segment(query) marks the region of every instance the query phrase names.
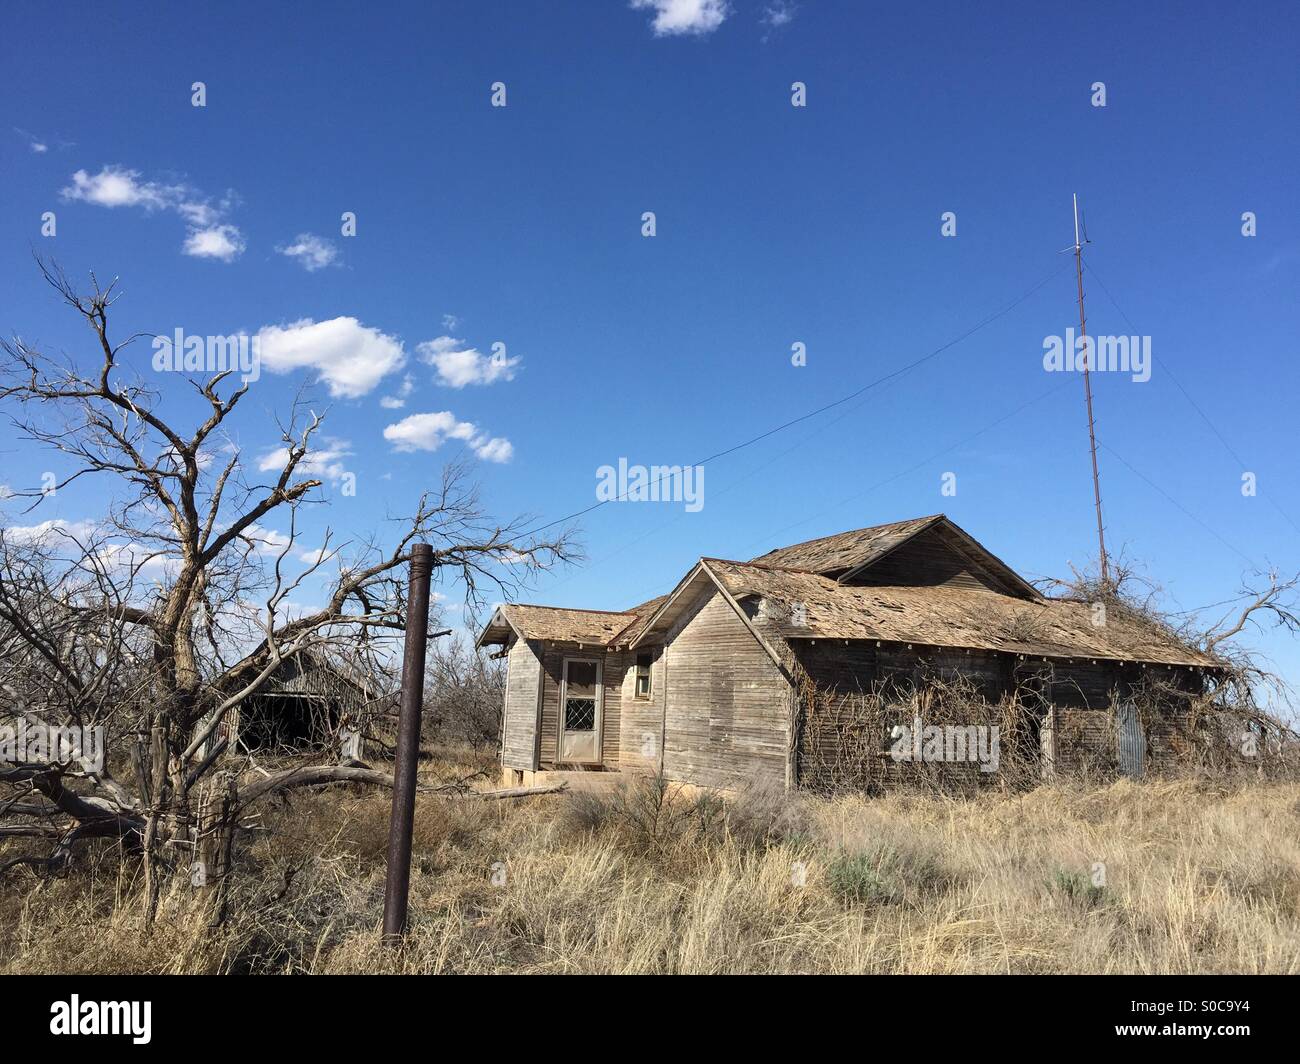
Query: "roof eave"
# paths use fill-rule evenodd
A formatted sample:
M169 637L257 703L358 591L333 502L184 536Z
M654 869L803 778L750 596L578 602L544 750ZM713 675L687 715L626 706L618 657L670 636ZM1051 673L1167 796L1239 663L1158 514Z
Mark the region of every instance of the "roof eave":
M519 632L511 622L501 607L498 607L475 641L475 649L482 649L487 646L496 645L505 645L509 640L512 634L518 636Z
M776 634L787 641L861 642L902 646L932 647L936 649L1012 655L1023 658L1039 658L1056 661L1080 661L1107 662L1122 665L1139 665L1152 667L1196 669L1206 671L1225 671L1226 665L1208 662L1174 661L1141 657L1118 657L1079 650L1071 652L1053 652L1017 647L987 647L954 643L935 643L920 639L905 639L881 635L845 635L820 632L776 630Z

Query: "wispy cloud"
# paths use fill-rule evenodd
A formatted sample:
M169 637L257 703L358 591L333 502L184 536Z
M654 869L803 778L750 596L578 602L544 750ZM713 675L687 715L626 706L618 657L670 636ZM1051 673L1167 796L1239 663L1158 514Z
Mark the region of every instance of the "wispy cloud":
M66 200L83 202L107 208L134 207L148 212L167 211L177 213L188 225L188 234L182 246L183 253L195 257L216 259L225 262L232 261L245 251L246 244L239 228L224 220L235 199L231 193L216 204L195 189L185 184L143 180L141 172L116 165L106 165L95 175L83 169L72 174L71 184L63 188L60 194Z
M338 554L338 548L330 547L313 548L303 549L298 552L298 556L301 561L313 566L323 564Z
M370 393L386 375L404 368L406 360L402 342L395 337L363 325L354 317L339 317L321 322L303 319L285 326L266 326L257 333L261 365L272 373L283 374L302 368L315 369L334 398L356 398Z
M775 1L766 5L760 18L760 23L770 31L779 30L792 22L798 9L792 0L773 0ZM763 41L767 40L770 34L764 34Z
M655 36L692 35L704 35L716 30L731 12L727 0L632 0L631 8L654 10L652 26Z
M296 261L308 272L313 272L339 264L340 253L336 244L319 236L309 233L301 233L295 237L293 243L283 247L276 247L277 252Z
M500 380L513 380L516 366L522 361L517 357L507 357L503 354L489 357L449 336L442 336L418 345L417 352L422 361L435 367L439 383L457 389L472 385L488 385Z
M394 395L388 395L380 398L380 406L386 409L399 409L405 406L406 399L411 395L414 389L414 378L408 374L403 379L402 383Z
M11 542L29 544L46 543L65 536L83 543L90 539L99 529L98 523L90 520L70 521L63 519L52 519L34 525L26 526L9 525L3 528L4 534Z
M243 538L251 542L259 553L267 555L277 555L290 545L291 541L288 535L277 530L264 527L254 523L242 532Z
M15 132L26 140L31 151L37 154L43 154L49 152L49 145L46 140L18 127L13 127Z
M309 477L314 477L336 483L348 473L344 461L353 454L348 441L330 438L321 438L302 458L296 468L296 473ZM287 447L279 447L266 452L258 461L258 470L262 472L277 472L283 468L289 456Z
M384 438L392 443L398 452L435 451L447 440L463 441L481 460L500 463L508 462L513 456L513 447L508 439L490 436L472 423L458 420L449 410L439 412L414 414L386 427L383 432Z
M45 154L53 150L63 151L75 146L73 142L68 141L57 135L53 136L38 135L27 130L14 126L13 131L26 141L31 152L35 154Z

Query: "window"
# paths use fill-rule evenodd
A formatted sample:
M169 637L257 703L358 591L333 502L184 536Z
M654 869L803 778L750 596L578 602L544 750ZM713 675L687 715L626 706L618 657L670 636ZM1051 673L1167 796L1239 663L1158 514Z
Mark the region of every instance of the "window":
M652 654L646 653L637 655L635 670L635 683L634 694L636 698L647 699L651 696L651 676Z

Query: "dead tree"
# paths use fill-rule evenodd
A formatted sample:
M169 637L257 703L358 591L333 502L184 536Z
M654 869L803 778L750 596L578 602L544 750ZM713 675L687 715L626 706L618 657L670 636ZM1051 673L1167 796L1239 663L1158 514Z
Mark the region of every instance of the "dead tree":
M1260 655L1241 641L1248 633L1272 625L1292 634L1300 632L1300 575L1287 576L1276 568L1244 574L1237 597L1219 605L1229 608L1218 620L1208 624L1202 619L1211 607L1172 615L1158 608L1161 588L1143 576L1134 562L1122 554L1111 561L1108 584L1102 584L1095 571L1073 571L1072 579L1044 581L1046 587L1069 599L1090 603L1105 602L1107 610L1127 615L1216 660L1218 668L1207 674L1206 689L1190 701L1185 692L1154 679L1144 683L1137 700L1139 711L1158 720L1173 703L1185 707L1179 715L1181 738L1194 748L1200 768L1215 775L1252 766L1261 773L1267 764L1293 777L1300 764L1300 734L1295 725L1295 689L1268 666Z
M436 643L430 656L425 694L426 718L430 732L440 740L482 748L500 743L506 678L503 662L475 652L465 639L456 637Z
M222 373L190 381L205 411L196 424L183 428L122 358L133 337L115 343L108 325L116 283L81 294L59 268L40 263L45 279L90 328L95 348L89 362L51 358L19 339L3 342L0 401L20 435L59 452L74 465L55 491L98 475L113 485L107 517L89 530L49 526L43 535L0 536L0 726L102 728L105 744L102 765L62 740L43 757L8 759L0 767L0 838L32 838L43 849L0 859L0 874L17 867L60 871L85 839L111 837L144 862L148 919L156 912L161 877L201 847L194 809L224 808L223 824L263 797L289 788L347 781L386 785L387 775L350 766L319 765L249 781L218 770L223 721L288 659L310 649L344 648L351 660L382 659L405 628L404 572L413 542L432 543L436 580L461 586L470 605L486 590L506 598L532 574L573 556L571 531L541 538L525 534L525 518L497 524L485 514L468 467L453 462L386 541L377 533L367 542L336 543L327 529L322 548L302 570L291 575L291 557L302 554L297 520L301 507L320 500L322 479L314 474L313 445L324 419L296 402L282 425L275 469L249 462L223 430L249 391ZM291 605L294 591L327 566L337 566L326 603L298 614ZM18 492L38 514L49 488Z

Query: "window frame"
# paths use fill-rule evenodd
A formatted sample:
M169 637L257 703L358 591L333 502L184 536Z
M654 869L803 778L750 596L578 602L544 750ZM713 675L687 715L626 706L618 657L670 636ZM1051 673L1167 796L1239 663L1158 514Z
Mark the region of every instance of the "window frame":
M637 653L634 663L634 688L633 695L635 700L648 701L653 698L653 672L654 656L652 652ZM642 675L642 668L644 668L645 686L645 693L641 693L640 686ZM643 657L646 663L643 667L642 662Z

